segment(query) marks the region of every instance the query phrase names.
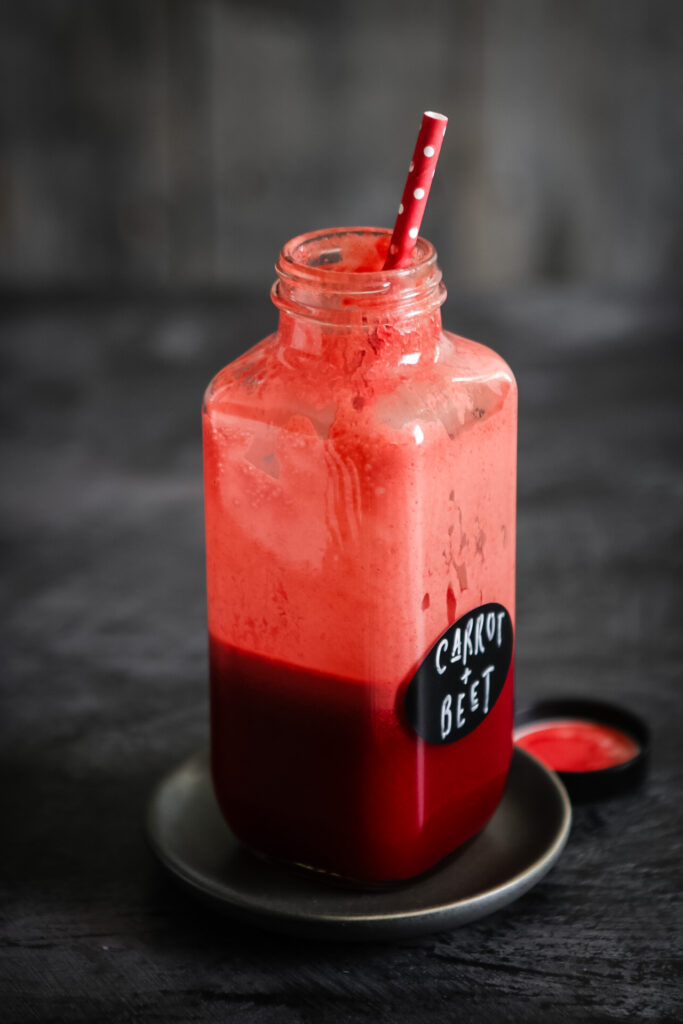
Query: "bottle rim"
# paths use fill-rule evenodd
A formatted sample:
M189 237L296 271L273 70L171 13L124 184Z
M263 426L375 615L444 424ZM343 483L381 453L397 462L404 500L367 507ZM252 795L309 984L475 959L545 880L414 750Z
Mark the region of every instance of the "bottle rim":
M300 234L284 244L275 267L278 277L271 291L273 302L281 311L326 323L338 324L356 320L359 309L376 321L387 315L397 314L404 318L427 314L439 308L446 296L435 248L430 241L421 237L417 239L412 262L408 267L395 269L339 271L330 268L341 260L345 241L390 239L391 231L385 228L361 227L336 227Z

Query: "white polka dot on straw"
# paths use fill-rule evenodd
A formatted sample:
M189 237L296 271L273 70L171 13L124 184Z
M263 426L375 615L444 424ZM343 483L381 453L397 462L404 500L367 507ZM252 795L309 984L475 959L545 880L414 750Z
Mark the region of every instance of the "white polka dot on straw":
M398 210L398 214L401 215L404 211L404 206L402 202L399 206Z
M413 239L417 237L418 233L418 228L416 227L411 227L408 232L409 236L409 237Z
M414 190L413 195L415 199L419 200L423 198L425 194L425 190L419 187Z
M434 155L435 151L434 147L430 145L424 147L423 153L426 157L430 158Z

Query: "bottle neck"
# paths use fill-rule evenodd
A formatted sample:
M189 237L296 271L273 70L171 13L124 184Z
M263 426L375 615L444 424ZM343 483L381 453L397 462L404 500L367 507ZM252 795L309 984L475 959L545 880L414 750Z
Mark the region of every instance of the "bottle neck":
M272 290L273 301L280 311L279 344L303 357L322 357L341 365L348 371L356 361L365 365L378 361L409 365L436 358L441 330L440 308L446 294L433 245L418 238L412 265L406 268L386 271L382 269L391 236L389 230L368 228L339 228L300 236L286 244L276 265L277 279Z

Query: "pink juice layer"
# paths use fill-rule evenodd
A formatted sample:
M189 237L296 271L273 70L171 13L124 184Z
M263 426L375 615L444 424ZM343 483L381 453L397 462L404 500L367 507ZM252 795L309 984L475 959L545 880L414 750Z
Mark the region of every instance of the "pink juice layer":
M426 869L482 828L500 800L512 752L512 668L500 697L482 724L462 740L441 746L421 741L405 718L402 701L408 682L434 642L456 619L481 603L498 601L514 614L516 388L507 364L489 349L441 331L438 313L404 324L339 329L283 315L280 330L220 372L207 390L204 413L208 597L211 640L212 756L214 783L221 808L237 835L256 850L356 879L387 880L409 877ZM347 258L342 270L381 268L380 246L375 257Z

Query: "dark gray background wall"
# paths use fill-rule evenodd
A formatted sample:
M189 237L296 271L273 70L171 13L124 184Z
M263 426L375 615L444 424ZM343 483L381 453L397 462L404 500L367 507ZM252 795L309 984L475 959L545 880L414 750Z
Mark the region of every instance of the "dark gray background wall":
M681 179L683 160L683 4L674 0L424 0L306 2L302 0L9 0L0 6L2 149L0 159L0 284L7 288L212 287L232 284L266 288L281 242L300 231L341 223L392 224L421 111L430 107L448 113L451 121L424 228L437 245L449 285L475 288L523 284L549 278L631 288L675 285L683 265Z

